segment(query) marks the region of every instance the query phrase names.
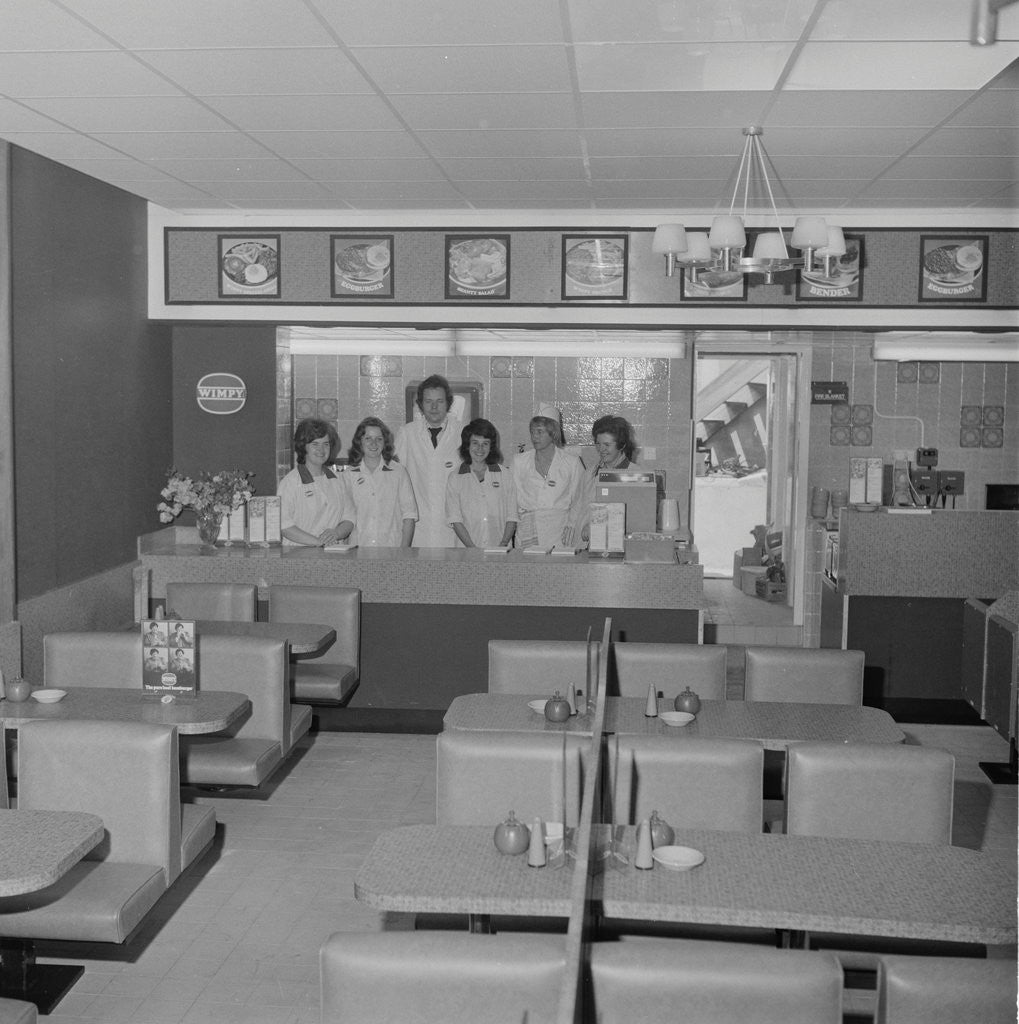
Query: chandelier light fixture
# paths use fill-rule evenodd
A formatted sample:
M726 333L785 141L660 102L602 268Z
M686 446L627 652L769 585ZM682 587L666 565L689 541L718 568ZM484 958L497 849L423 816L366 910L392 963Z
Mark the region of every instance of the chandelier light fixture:
M654 233L652 250L665 256L667 277L673 276L677 265L690 272L691 280L696 283L701 271L764 275L766 283L772 283L774 273L797 269L830 277L836 272L839 259L846 251L842 228L829 225L820 216L801 216L796 218L788 245L802 252L800 257L790 255L776 206L766 165L767 155L761 140L763 129L755 125L742 129L745 140L728 215L714 216L709 232L687 231L682 223L659 224ZM744 255L747 244L746 223L748 205L759 191L766 194L775 226L759 233L755 239L752 255ZM742 217L734 212L742 191Z

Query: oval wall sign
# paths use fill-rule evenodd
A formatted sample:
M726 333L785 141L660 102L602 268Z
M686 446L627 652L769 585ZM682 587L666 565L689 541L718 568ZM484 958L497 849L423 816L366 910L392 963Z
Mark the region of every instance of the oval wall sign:
M207 374L200 379L196 387L197 404L203 411L218 415L228 415L240 411L246 403L246 386L243 380L234 374L221 372Z

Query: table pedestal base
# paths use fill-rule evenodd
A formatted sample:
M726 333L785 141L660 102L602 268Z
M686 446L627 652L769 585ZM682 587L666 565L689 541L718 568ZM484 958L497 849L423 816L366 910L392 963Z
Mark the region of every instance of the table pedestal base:
M71 964L38 964L35 960L34 944L29 941L5 940L0 942L0 996L12 999L18 999L35 1004L40 1015L49 1015L84 972L84 966Z

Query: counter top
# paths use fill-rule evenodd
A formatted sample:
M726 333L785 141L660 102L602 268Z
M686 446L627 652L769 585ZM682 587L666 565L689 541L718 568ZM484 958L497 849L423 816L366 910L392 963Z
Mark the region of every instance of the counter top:
M215 581L252 582L261 586L284 583L359 587L366 603L503 605L555 607L572 606L665 609L703 609L703 568L698 564L632 563L580 553L574 556L528 555L516 550L501 554L488 554L483 549L401 548L356 548L343 553L303 547L250 548L243 546L209 548L198 545L195 529L172 527L139 537L138 550L142 566L151 572L151 596L164 596L166 581L210 582Z
M1019 577L1019 513L1004 511L972 511L940 510L899 513L882 509L868 514L845 508L840 517L839 592L849 596L877 596L927 598L994 598L1016 588Z

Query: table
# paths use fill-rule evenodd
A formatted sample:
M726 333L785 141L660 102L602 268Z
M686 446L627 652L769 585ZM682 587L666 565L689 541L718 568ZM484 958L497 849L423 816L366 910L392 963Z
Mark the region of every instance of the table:
M82 812L0 809L0 897L24 894L44 889L57 881L103 839L104 832L103 822L98 816ZM0 942L0 996L34 1002L42 1013L49 1013L84 971L84 966L72 964L36 964L23 943L19 941L8 945ZM3 930L3 916L0 912L0 934Z
M219 732L229 727L250 709L250 702L246 695L232 691L200 690L192 700L179 698L164 705L158 695L143 692L141 688L111 687L66 687L66 697L55 703L41 703L33 699L18 703L7 700L0 702L0 728L17 729L22 722L36 720L67 720L72 719L144 722L154 724L177 726L179 733L191 735Z
M224 620L208 620L198 619L196 623L196 630L199 637L204 634L215 636L235 636L282 640L286 640L290 645L291 654L305 656L322 654L336 639L335 629L324 624L267 622L263 621L243 622ZM125 628L136 631L140 630L140 624L135 623Z
M645 717L645 698L606 697L605 732L623 735L666 735L680 741L687 737L744 738L760 740L766 749L783 751L792 742L811 740L815 741L901 743L905 737L889 714L879 709L862 706L776 702L704 701L695 720L683 728L670 727L657 717ZM547 695L484 694L461 695L452 702L443 720L445 728L481 731L569 731L590 735L591 715L579 714L565 723L550 723L527 707L528 700ZM671 701L659 700L660 710L671 709Z
M677 830L676 843L704 851L706 862L689 872L632 868L634 828L622 829L621 849L631 855L631 865L594 874L591 896L595 913L604 917L899 937L969 943L1015 944L1016 867L1013 861L962 848L812 837ZM570 870L529 869L525 855L506 857L495 851L491 828L413 825L382 833L355 879L355 897L376 908L409 912L567 916Z
M52 884L101 841L104 831L102 820L94 815L81 812L0 809L0 898L39 890Z

